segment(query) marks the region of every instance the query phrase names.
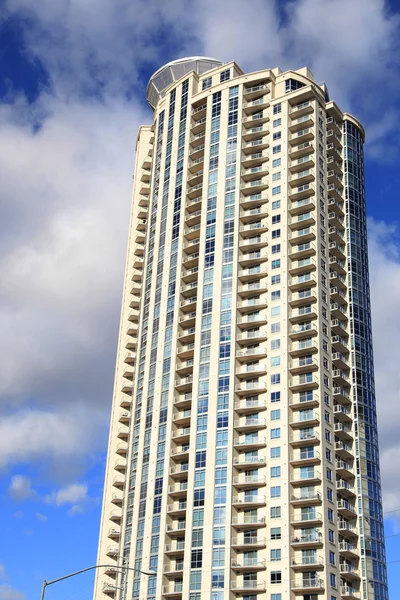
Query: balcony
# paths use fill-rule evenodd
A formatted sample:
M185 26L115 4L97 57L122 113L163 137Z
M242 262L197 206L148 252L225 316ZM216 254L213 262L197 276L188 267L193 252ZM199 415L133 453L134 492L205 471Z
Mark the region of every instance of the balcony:
M307 506L321 504L322 500L321 494L318 492L310 492L312 491L305 492L300 489L297 493L292 495L290 499L292 506L302 506L306 505Z
M313 467L309 467L309 471L304 472L302 471L296 471L295 469L290 479L290 481L293 486L298 485L311 484L309 485L321 484L321 474L319 471L315 471Z
M325 587L323 579L310 577L303 577L303 579L297 579L293 580L291 585L292 591L296 594L302 594L311 592L315 592L319 593L324 591Z
M346 500L342 499L341 499L337 501L337 505L338 511L342 516L350 518L356 518L357 514L356 513L356 506Z
M314 392L305 392L293 395L289 403L293 409L307 409L315 407L319 405L319 396Z
M309 127L304 127L289 136L289 142L292 146L296 146L303 143L307 141L312 141L314 138L314 132L313 128Z
M299 260L292 260L291 264L289 268L289 273L292 275L297 275L315 270L317 266L315 258L307 257Z
M127 426L122 426L118 429L117 436L120 439L126 440L129 436L129 427Z
M335 451L337 455L341 458L354 459L353 450L351 446L342 441L338 441L336 442L335 443Z
M262 329L258 329L255 331L251 331L247 330L237 335L237 342L241 345L243 344L258 343L266 340L268 336L267 330Z
M234 487L243 489L264 486L266 485L266 477L257 474L252 475L247 475L235 476L233 479L233 483Z
M260 436L248 435L250 436L241 436L234 439L234 447L245 450L264 448L266 447L266 437Z
M304 373L304 371L317 371L319 367L319 363L316 357L308 356L308 357L302 358L292 361L289 365L289 369L292 374L300 373Z
M318 532L304 535L296 535L292 536L291 541L291 545L297 548L311 548L322 547L323 544L322 539L322 535Z
M251 394L264 393L266 390L266 383L262 381L258 381L256 382L243 382L235 386L235 393L240 396L241 395L249 395L250 392Z
M314 144L310 141L301 142L301 140L297 140L301 143L295 144L294 143L292 148L289 148L289 157L293 160L309 154L314 152Z
M266 401L257 397L253 398L243 399L235 402L235 411L241 414L245 414L251 412L256 412L266 410Z
M292 515L290 520L292 525L296 527L303 526L303 527L314 526L319 526L323 524L322 514L318 512L311 512L304 514L300 514L302 513Z
M308 557L306 556L302 558L300 554L299 559L293 558L292 561L292 569L301 571L308 570L318 570L324 568L324 560L322 556L316 556L315 558L312 556Z
M239 248L244 252L249 252L264 247L268 246L268 241L266 236L260 235L255 236L243 239L239 239Z
M245 126L242 130L242 139L246 142L257 141L261 142L264 141L265 137L269 135L269 128L267 124L262 124L252 123L252 127L245 128ZM268 121L268 119L265 120Z
M305 303L312 303L316 302L318 297L316 290L308 288L309 289L302 290L294 293L289 296L288 300L291 307L301 306Z
M182 597L183 585L182 583L177 584L176 582L175 585L173 585L163 586L163 595L169 598L180 598Z
M251 296L257 293L261 294L267 292L267 284L265 280L256 280L258 281L253 281L238 286L237 292L240 296L244 298L247 296Z
M298 450L290 455L290 462L293 467L298 466L305 466L318 464L321 462L320 453L314 450L310 451L306 449L304 450Z
M358 558L359 556L358 550L356 545L352 544L351 543L343 541L339 543L339 552L340 552L342 556L347 557L352 559L354 558Z
M356 490L353 484L349 483L347 480L340 478L336 480L336 488L339 493L343 496L350 497L353 501L353 499L356 495Z
M266 548L266 538L264 537L251 536L243 535L232 538L232 547L240 548L241 550L261 548Z
M247 557L238 557L231 560L231 566L232 570L239 571L252 571L265 570L266 566L266 560L261 560L257 558Z
M239 317L237 320L237 324L240 329L245 330L249 328L259 327L261 325L265 325L267 321L266 313L258 312L260 313L249 315L250 316Z
M348 441L353 439L353 431L351 426L340 422L338 422L334 424L334 431L336 436L341 440Z
M357 535L357 531L355 525L350 523L350 522L345 520L340 519L337 524L337 528L339 533L343 536L349 535L347 536L353 537Z
M243 509L261 507L266 505L266 495L252 495L246 496L244 495L232 496L232 505Z
M268 211L264 204L263 206L256 207L254 208L245 210L245 209L240 210L239 216L242 223L250 223L256 220L262 219L268 217Z
M167 511L170 516L184 516L184 515L186 511L187 505L186 501L182 501L172 503L172 504L167 505Z
M122 493L119 492L117 493L112 494L111 498L111 502L116 505L118 506L122 506L123 502L123 498L124 498Z
M260 193L255 193L248 196L244 195L240 197L240 205L243 210L245 210L257 207L268 202L269 198L266 192L263 193L259 192Z
M309 338L318 334L318 328L316 324L312 322L304 322L296 325L291 328L288 332L289 337L293 340L300 340L305 338Z
M125 474L127 466L127 463L125 459L117 459L114 464L114 470L122 474Z
M115 546L108 546L106 550L106 555L111 558L115 559L118 557L119 553L119 546Z
M204 118L207 108L207 102L205 102L198 106L194 106L192 109L192 119L195 120Z
M128 444L125 442L120 442L119 444L118 442L116 449L116 453L122 456L126 457L128 453Z
M267 348L264 346L255 346L253 347L246 348L240 351L236 351L236 359L240 362L244 363L247 361L252 361L258 359L267 357Z
M236 376L239 378L246 378L252 375L259 376L263 375L267 372L267 368L266 364L262 363L256 363L258 364L246 365L242 366L236 370Z
M266 521L265 517L259 517L255 515L251 515L241 514L240 516L236 516L232 517L232 522L233 526L237 529L242 528L249 528L249 526L254 527L265 527Z
M171 536L172 535L181 535L185 532L186 526L186 521L182 520L180 521L174 521L168 524L167 523L166 530L167 534ZM168 486L171 487L179 487L177 486Z
M340 592L342 600L360 600L361 596L359 591L357 591L353 588L350 586L341 586L340 588Z
M262 429L266 427L266 418L259 418L258 415L255 417L251 416L246 418L239 419L234 421L234 427L236 431L245 431L243 432L256 431Z
M192 146L189 150L189 159L193 161L201 157L204 157L205 144L203 143L204 144L196 145Z
M238 257L238 261L241 267L249 267L256 266L260 265L268 260L268 254L259 250L254 252L243 253Z
M256 114L262 111L270 106L269 95L268 96L269 91L267 87L267 92L260 97L252 101L248 101L244 103L243 107L245 115L250 115L251 119L252 114ZM251 93L247 96L251 97ZM249 117L244 117L244 119L249 118ZM246 98L246 94L244 97ZM252 93L255 94L256 92ZM257 93L260 94L260 92Z
M186 443L189 441L190 437L190 427L186 427L184 428L178 429L172 432L172 437L175 441L177 443Z
M264 581L242 580L244 581L231 581L231 590L236 593L243 593L245 594L249 592L253 594L262 593L266 593L266 582Z
M236 469L246 469L265 467L266 465L266 456L252 456L241 455L234 457L233 462Z
M166 554L173 555L183 555L185 546L185 542L183 541L178 541L168 544L166 544L165 549Z
M187 479L188 471L189 466L188 463L182 462L175 465L177 466L170 467L169 472L171 477L174 481L181 480L185 480Z
M266 267L262 267L259 265L256 266L239 270L238 275L238 279L243 282L254 280L256 278L260 278L267 277L268 273Z
M245 87L243 91L244 97L247 102L250 103L250 99L251 100L262 94L268 94L270 91L268 86L264 81L263 83L259 83L252 85L251 83L249 87Z
M190 173L195 173L201 170L203 170L204 162L204 157L197 158L199 159L189 161L189 163L188 168Z
M167 576L182 576L183 574L183 562L182 560L178 562L166 563L164 563L164 574Z
M191 254L191 252L196 253L199 251L200 238L198 237L196 238L191 240L183 244L183 248L186 254Z
M296 376L292 378L289 382L289 387L292 393L318 388L319 384L319 379L315 373L311 373L309 374L305 374ZM297 419L296 421L294 416L293 419L292 424L297 424ZM311 415L310 418L312 420Z
M335 405L334 406L334 414L337 419L343 421L347 422L352 421L352 413L350 408L340 405L342 404L337 404Z
M242 148L242 152L245 154L252 154L256 151L261 151L269 147L268 137L267 136L268 131L267 128L264 132L264 137L257 137L257 139L243 143ZM246 132L248 137L249 137L248 132Z
M300 340L294 343L289 346L289 351L292 356L308 355L311 353L315 353L318 351L318 347L316 341L311 339Z
M250 168L258 165L259 164L269 160L269 156L268 152L264 151L259 151L252 154L242 154L241 163L243 168Z
M290 190L288 190L288 197L291 201L291 202L306 198L315 194L315 188L313 184L309 183L305 183L294 187Z
M269 174L268 166L268 162L263 162L259 164L248 168L242 168L240 172L242 180L246 182L250 182L255 179L262 177Z
M289 440L292 446L299 446L319 444L320 442L319 434L316 432L310 432L294 431L290 436Z
M266 308L268 303L266 298L249 298L240 301L236 304L241 313L251 312L257 309Z

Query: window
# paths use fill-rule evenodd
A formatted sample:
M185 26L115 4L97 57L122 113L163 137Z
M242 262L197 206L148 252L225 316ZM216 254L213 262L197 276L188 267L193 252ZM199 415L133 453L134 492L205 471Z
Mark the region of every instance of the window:
M280 348L280 339L276 339L271 341L271 350L275 350Z
M270 430L270 438L271 440L275 439L279 439L280 437L280 428L274 428Z
M281 166L281 158L277 158L279 159L274 159L272 162L272 167L275 168Z
M201 571L195 571L190 573L190 589L193 590L200 590L201 588L201 575L202 575ZM182 591L182 583L180 583L180 587L179 585L178 591ZM176 579L175 582L175 588L177 584L177 583Z
M198 550L192 550L191 557L191 568L201 568L202 566L202 550L200 549Z
M276 528L271 528L270 537L271 540L280 540L281 538L281 528L279 527L274 527Z
M275 141L279 139L281 139L281 131L277 131L279 132L274 132L273 135L273 141Z
M281 549L271 549L270 554L270 560L273 561L280 561L281 559Z
M274 155L275 154L281 152L281 146L280 144L278 145L273 146L272 150Z
M272 486L270 489L270 497L273 498L280 498L281 494L281 486Z
M276 593L278 594L271 594L271 600L282 600L282 594L280 593Z
M272 225L277 224L281 222L281 215L279 214L272 216Z
M212 85L212 77L208 77L204 79L203 78L202 85L202 90L205 90L211 87Z
M273 458L280 458L281 454L281 448L279 447L272 447L270 450L270 457Z
M274 239L279 238L281 234L281 230L279 229L275 229L277 230L272 230L272 239Z
M201 468L206 466L206 452L204 451L200 451L202 452L196 452L196 460L195 467L197 468Z
M274 269L280 268L281 264L281 263L280 259L274 259L271 264L271 268Z
M276 307L272 307L271 310L271 315L272 317L279 316L280 314L280 307L278 306Z
M277 357L271 357L271 367L275 367L280 366L280 358L279 356Z
M328 530L328 536L329 542L334 543L335 543L335 538L334 531L332 530Z
M281 467L279 466L275 466L270 468L270 474L271 478L277 478L281 476Z
M281 207L281 200L276 200L272 202L272 210L275 210Z
M286 80L285 85L285 93L288 93L296 90L302 87L304 87L305 84L297 80L291 78Z
M273 301L280 300L280 290L276 290L271 293L271 300Z
M280 275L272 275L271 278L271 285L275 285L280 283L281 279L280 280Z
M281 125L281 118L277 118L279 119L274 119L273 122L273 127L276 127Z
M281 245L279 244L275 244L276 245L272 245L271 251L273 255L274 254L277 253L281 251Z
M272 195L276 195L280 193L281 193L281 186L277 186L272 188Z
M327 496L328 500L332 502L333 500L333 492L331 488L327 488Z
M281 392L272 392L271 395L271 402L279 402L281 398L280 393Z
M336 588L337 586L337 579L336 574L332 573L330 573L330 583L331 587Z
M281 179L281 172L279 171L280 172L276 172L272 174L272 181L276 181Z
M281 516L281 507L271 507L270 510L270 517L273 518L280 518Z
M214 567L224 567L225 557L225 549L221 548L219 548L213 550L213 554L212 565Z
M330 564L334 566L335 564L335 553L332 551L330 551L329 554L329 560Z
M200 527L203 525L204 519L204 509L196 509L194 510L193 511L193 527Z
M230 69L228 69L226 70L221 72L220 75L220 82L228 81L230 78Z
M271 410L271 420L279 420L281 416L281 412L280 409L273 409L275 410Z
M271 385L276 385L280 384L280 374L272 374L271 377Z
M333 510L329 508L327 512L328 512L328 519L330 522L334 522L334 514Z
M281 573L280 571L272 571L271 574L271 584L278 584L282 582L282 578Z
M278 103L273 106L273 114L276 114L281 113L281 103Z

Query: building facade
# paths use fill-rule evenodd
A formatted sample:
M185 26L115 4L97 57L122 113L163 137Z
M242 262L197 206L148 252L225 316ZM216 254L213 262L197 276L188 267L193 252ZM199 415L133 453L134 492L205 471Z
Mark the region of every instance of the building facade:
M152 125L141 127L137 142L131 218L99 547L98 563L111 565L97 573L95 599L127 600L224 600L237 598L247 600L388 600L387 590L372 351L365 208L362 125L330 100L326 86L316 84L308 68L284 72L277 68L246 74L235 64L197 57L171 62L150 78L147 98L155 116ZM121 567L156 571L151 577Z

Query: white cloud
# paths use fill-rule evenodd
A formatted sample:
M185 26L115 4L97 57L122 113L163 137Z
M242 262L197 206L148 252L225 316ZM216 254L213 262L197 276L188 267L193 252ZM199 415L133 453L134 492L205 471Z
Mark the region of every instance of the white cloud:
M25 595L25 594L19 591L7 583L3 583L1 584L0 585L0 600L24 600L26 596Z
M35 516L39 521L43 522L47 522L47 516L41 513L36 513Z
M8 493L14 500L19 501L24 501L30 498L35 495L35 493L31 486L31 482L29 478L25 476L21 475L14 475L11 479L10 484L8 488Z
M400 459L400 449L397 423L400 421L400 347L398 341L400 337L400 321L399 317L400 295L400 242L399 231L396 225L369 220L369 244L372 314L377 402L381 464L384 498L384 510L389 511L399 508L400 482L398 475L398 467Z
M60 506L67 504L71 504L75 505L85 503L88 499L88 486L85 484L71 484L55 492L45 498L46 502Z

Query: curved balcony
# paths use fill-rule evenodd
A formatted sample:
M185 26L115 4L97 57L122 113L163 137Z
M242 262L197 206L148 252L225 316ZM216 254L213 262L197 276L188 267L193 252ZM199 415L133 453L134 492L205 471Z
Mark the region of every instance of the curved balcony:
M320 492L314 492L308 491L304 492L300 488L295 494L291 495L290 501L292 506L307 506L318 505L322 503L322 498Z
M245 594L249 592L253 594L265 593L267 588L266 587L266 582L264 581L242 580L244 581L231 581L231 590L236 593L243 593Z
M235 402L235 411L241 414L245 414L251 412L257 412L266 410L266 403L265 399L257 398L252 398L242 399Z
M318 388L319 384L319 379L315 373L307 373L302 375L298 375L292 378L289 382L289 388L293 393L298 392L305 390L309 390L313 389ZM295 421L292 422L295 423Z
M256 431L262 429L266 427L266 418L260 418L256 417L251 417L239 419L234 421L234 427L237 432L241 431L245 432L250 431Z
M290 479L292 486L303 485L307 484L312 485L319 485L321 482L321 472L317 471L312 467L310 467L310 471L308 472L299 471L295 469Z
M260 517L253 515L240 514L240 516L236 516L232 517L232 524L236 529L243 528L249 528L251 525L251 528L260 527L265 527L266 521L265 517Z
M250 347L236 352L236 359L240 362L244 363L248 361L253 361L261 358L265 358L267 355L267 348L264 346L256 346L254 347Z
M254 344L267 340L268 336L267 330L263 329L258 329L255 331L245 331L241 333L237 336L236 340L239 345Z
M305 466L319 464L321 461L320 453L313 448L312 451L305 449L304 450L300 449L290 454L290 462L292 466Z
M310 432L304 433L300 431L294 431L290 436L289 441L292 446L300 446L318 444L320 443L319 433L315 432Z
M182 392L191 390L193 382L193 376L188 376L175 380L175 387L178 391Z
M291 587L292 591L296 594L302 594L315 592L319 593L324 591L325 585L323 579L315 577L304 577L301 579L296 579L292 581Z
M319 363L317 358L310 355L310 356L294 360L289 363L289 370L291 374L296 374L300 373L316 371L319 367Z
M296 535L292 536L291 541L291 546L298 548L314 548L323 546L322 535L318 532L302 535Z
M232 496L232 506L241 509L248 509L266 506L266 497L263 495L254 495L246 497L245 495Z
M243 557L239 556L236 558L231 559L231 566L232 570L237 571L253 571L265 570L266 566L266 560L261 560L257 558L247 557Z
M253 251L259 249L268 245L268 238L264 235L255 235L251 237L243 238L239 239L239 247L242 252L248 252Z
M243 382L235 386L235 393L238 395L245 395L263 393L266 391L267 387L265 382L261 381L255 382Z
M339 551L342 556L352 559L357 558L359 558L359 554L357 546L353 544L346 541L341 541L343 542L339 542Z
M231 543L232 547L237 548L243 551L247 549L256 549L256 548L260 549L266 547L266 537L249 536L243 534L233 538Z
M291 564L293 569L297 571L315 570L319 570L324 568L324 560L322 556L315 556L317 557L312 556L308 557L306 556L302 557L300 554L299 559L293 558Z
M267 322L267 317L265 312L259 312L256 314L246 315L242 317L237 318L236 324L243 330L247 328L256 327L261 325L265 325Z
M258 364L243 365L236 370L236 376L239 378L247 378L253 375L256 376L260 376L265 375L267 371L267 367L265 363L256 363Z
M266 477L256 474L252 475L242 475L233 477L233 486L241 489L252 488L264 486L266 485Z
M295 409L301 408L306 409L315 407L319 405L319 396L314 392L308 394L297 394L293 395L290 401L290 406Z
M266 456L247 456L245 454L234 457L233 462L234 467L238 470L241 469L246 469L265 467L266 465Z
M245 450L255 449L260 448L264 448L266 445L266 438L262 436L257 436L250 435L246 436L241 436L234 439L234 447Z

